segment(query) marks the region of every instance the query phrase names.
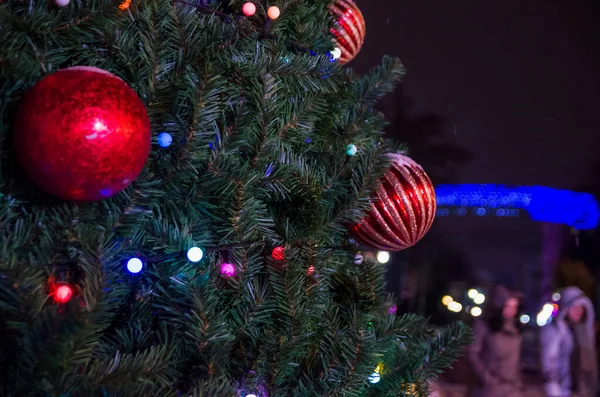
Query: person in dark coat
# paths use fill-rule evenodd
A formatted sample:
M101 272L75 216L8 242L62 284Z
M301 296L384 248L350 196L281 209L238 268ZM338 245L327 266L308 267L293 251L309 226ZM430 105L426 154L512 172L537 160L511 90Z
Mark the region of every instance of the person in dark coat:
M476 320L473 326L475 341L468 349L467 356L476 377L476 383L470 386L469 397L522 397L522 384L520 370L520 365L522 337L518 327L517 316L519 309L520 295L512 292L502 286L497 286L491 291L483 318Z
M541 335L542 368L545 380L545 392L548 397L596 397L598 392L598 372L594 325L595 318L593 305L581 289L574 287L569 287L563 290L561 299L559 303L559 313L550 323L542 328Z

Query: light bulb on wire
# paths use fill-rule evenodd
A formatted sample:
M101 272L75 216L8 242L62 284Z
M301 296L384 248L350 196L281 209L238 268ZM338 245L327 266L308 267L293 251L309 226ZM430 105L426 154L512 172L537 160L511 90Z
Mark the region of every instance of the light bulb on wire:
M388 263L391 257L389 252L385 251L380 251L378 252L377 253L377 261L382 264L384 264Z
M128 260L127 265L127 269L130 273L135 274L140 273L143 268L143 262L138 258L132 258Z
M474 298L473 299L474 303L480 305L484 303L486 298L484 294L480 293Z
M220 271L223 276L230 278L230 277L234 277L236 273L236 270L234 265L230 263L222 263L220 267Z
M442 299L442 304L446 306L453 302L453 298L451 296L447 295L445 295Z
M187 257L190 262L196 263L202 260L204 254L202 249L198 247L191 247L187 252Z
M56 288L56 290L54 296L54 300L59 303L66 303L71 299L72 295L72 289L70 286L66 285L61 285Z

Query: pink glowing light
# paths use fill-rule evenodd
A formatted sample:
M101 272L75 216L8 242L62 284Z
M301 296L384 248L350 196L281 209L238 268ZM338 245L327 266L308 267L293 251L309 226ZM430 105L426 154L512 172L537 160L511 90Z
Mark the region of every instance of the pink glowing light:
M221 264L221 268L220 270L222 275L226 277L231 277L235 276L236 272L234 265L230 263L223 263Z

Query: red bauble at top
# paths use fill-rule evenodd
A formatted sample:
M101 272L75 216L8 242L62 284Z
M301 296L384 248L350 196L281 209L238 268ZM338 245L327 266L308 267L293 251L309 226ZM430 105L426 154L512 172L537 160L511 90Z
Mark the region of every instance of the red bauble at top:
M338 61L342 64L346 63L355 58L364 43L366 32L366 27L364 18L361 12L353 0L335 0L333 4L330 6L330 10L335 20L335 26L330 30L334 37L334 45L341 50L341 55Z
M121 79L101 69L90 67L73 67L56 72L43 78L28 92L19 107L14 127L16 156L30 178L46 191L60 198L77 201L93 201L108 198L122 191L136 179L144 166L150 151L151 132L149 119L143 103L133 90Z
M382 178L378 181L371 204L371 208L366 217L360 223L350 226L349 230L359 243L378 249L393 251L399 251L410 247L417 243L427 232L430 228L434 219L436 210L436 199L433 184L420 165L404 155L398 154L391 154L393 162Z

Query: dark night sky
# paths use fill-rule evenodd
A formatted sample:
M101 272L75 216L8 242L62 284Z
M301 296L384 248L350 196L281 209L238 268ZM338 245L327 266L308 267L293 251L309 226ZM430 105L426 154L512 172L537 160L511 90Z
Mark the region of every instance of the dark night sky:
M600 73L599 38L600 14L591 1L521 0L454 0L390 0L358 2L367 22L367 38L361 54L349 65L361 73L376 65L383 54L400 56L408 71L403 83L404 95L415 102L410 111L416 114L434 111L447 119L444 129L446 139L473 152L474 159L460 171L457 183L500 183L512 185L542 185L560 188L576 188L589 179L587 175L598 157L600 124ZM452 218L438 220L436 228L467 254L470 261L476 268L537 261L539 257L540 225L526 219ZM495 277L488 273L484 278Z

